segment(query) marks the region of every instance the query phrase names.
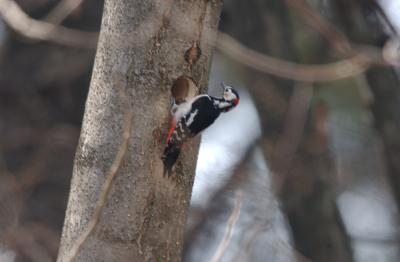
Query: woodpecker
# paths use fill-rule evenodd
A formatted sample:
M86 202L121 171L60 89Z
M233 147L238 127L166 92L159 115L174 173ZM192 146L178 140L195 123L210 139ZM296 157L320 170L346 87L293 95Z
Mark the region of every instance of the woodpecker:
M170 129L169 130L166 143L167 144L162 157L164 165L164 176L168 175L168 178L171 174L172 168L177 160L183 144L189 139L194 137L212 124L219 116L221 114L229 111L238 105L239 101L239 94L233 87L226 85L222 81L223 94L221 98L214 97L206 94L196 96L179 104L173 103L172 110L173 117Z

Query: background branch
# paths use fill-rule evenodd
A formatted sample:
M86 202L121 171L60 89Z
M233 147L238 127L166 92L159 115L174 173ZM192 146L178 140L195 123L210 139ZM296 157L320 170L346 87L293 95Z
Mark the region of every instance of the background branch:
M57 25L44 21L37 20L30 17L12 0L0 0L0 14L6 23L14 30L23 36L31 39L44 40L68 46L93 49L97 46L98 32L86 32ZM58 18L53 14L50 18L60 22L66 16L68 12L63 12Z
M223 239L218 247L216 252L211 260L213 262L217 262L221 261L227 247L228 247L230 240L232 236L232 232L239 217L241 208L243 195L241 191L237 191L236 194L235 203L234 208L231 215L228 220L227 225L226 231Z
M312 82L322 82L338 80L358 75L365 71L370 65L369 59L362 54L358 54L350 58L327 64L313 65L301 64L280 59L263 54L244 46L238 41L224 33L219 33L217 41L217 48L222 52L238 62L256 70L281 77L299 81Z

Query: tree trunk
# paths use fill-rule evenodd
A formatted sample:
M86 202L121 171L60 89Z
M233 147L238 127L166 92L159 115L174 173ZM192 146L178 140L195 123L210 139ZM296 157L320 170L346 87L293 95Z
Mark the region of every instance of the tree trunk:
M174 79L183 74L190 76L198 83L200 91L206 91L212 43L215 37L222 1L178 1L156 0L152 1L124 0L107 0L105 4L102 24L92 79L85 111L84 120L74 166L70 195L59 253L58 261L65 261L68 253L91 219L95 205L122 142L123 119L126 112L133 112L132 131L128 140L129 145L100 216L100 220L94 231L84 243L77 257L77 261L179 261L181 257L183 234L194 176L199 140L190 143L185 147L177 164L176 172L170 179L163 177L163 167L161 157L168 128L170 105L170 88ZM189 50L197 45L201 48L201 55L197 62Z

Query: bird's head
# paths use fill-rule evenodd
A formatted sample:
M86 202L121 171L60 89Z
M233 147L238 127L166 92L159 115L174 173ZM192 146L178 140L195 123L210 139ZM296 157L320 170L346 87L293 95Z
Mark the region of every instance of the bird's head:
M232 87L227 85L223 82L222 81L221 85L223 89L223 97L225 101L230 102L233 104L233 107L237 106L239 102L240 98L238 92Z

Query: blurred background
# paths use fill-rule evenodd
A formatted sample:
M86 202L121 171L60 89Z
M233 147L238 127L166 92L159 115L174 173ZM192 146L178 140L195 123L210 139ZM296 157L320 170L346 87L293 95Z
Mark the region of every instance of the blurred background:
M212 62L209 91L213 95L220 95L219 82L224 81L239 90L241 101L236 109L224 115L203 134L186 233L184 261L313 261L400 262L399 222L400 190L400 101L399 60L400 2L393 0L225 0L220 23L220 33ZM103 0L0 0L0 262L23 261L43 262L55 261L66 207L74 155L95 55L95 39L100 27Z

